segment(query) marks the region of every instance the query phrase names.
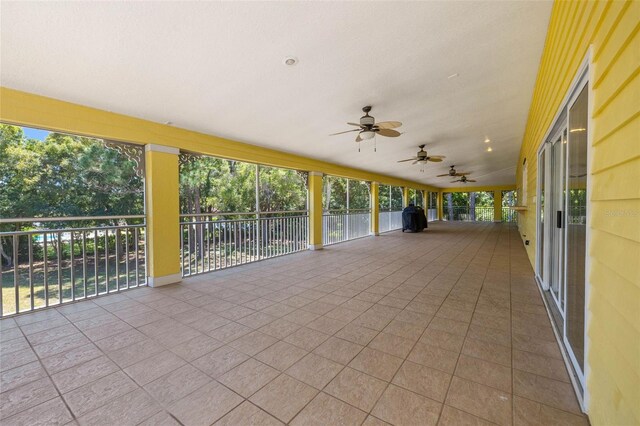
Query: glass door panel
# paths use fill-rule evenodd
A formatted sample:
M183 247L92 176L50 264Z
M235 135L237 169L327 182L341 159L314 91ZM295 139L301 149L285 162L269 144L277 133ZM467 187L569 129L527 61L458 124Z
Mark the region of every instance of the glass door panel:
M571 350L581 372L584 371L585 306L585 295L586 221L587 197L587 131L588 115L587 86L585 86L569 109L569 124L567 174L567 207L566 288L566 314L565 335Z
M564 218L565 214L564 201L565 171L566 129L563 129L560 134L554 141L551 150L551 161L550 190L551 216L552 220L550 236L551 238L551 260L549 282L552 295L560 314L564 317L564 296L563 292L564 282Z

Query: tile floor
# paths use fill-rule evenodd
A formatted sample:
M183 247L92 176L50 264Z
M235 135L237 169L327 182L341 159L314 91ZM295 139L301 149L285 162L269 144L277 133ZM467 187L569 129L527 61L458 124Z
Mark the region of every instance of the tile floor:
M582 416L517 230L509 225L451 223L433 223L424 234L392 233L187 279L181 284L154 289L144 288L0 321L0 423L4 425L76 424L85 425L320 425L589 424Z

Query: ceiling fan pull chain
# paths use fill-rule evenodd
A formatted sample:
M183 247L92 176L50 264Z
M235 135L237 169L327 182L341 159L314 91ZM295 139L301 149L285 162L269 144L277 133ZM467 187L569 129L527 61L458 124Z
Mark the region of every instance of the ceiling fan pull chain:
M377 152L377 138L378 137L374 136L374 152Z

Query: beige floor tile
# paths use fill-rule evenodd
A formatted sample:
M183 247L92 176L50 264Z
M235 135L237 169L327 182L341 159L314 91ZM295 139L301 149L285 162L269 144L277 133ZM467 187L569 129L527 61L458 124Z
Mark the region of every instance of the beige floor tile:
M512 403L512 398L511 394L489 387L453 376L446 400L445 404L495 423L502 425L512 425L512 415L511 411Z
M361 425L367 415L366 413L335 398L324 393L320 393L296 416L290 424L294 426L311 426L340 425L348 426L350 425L357 426Z
M514 425L518 426L523 425L573 426L589 426L586 416L582 415L569 413L540 403L516 396L514 396L513 404L514 420Z
M327 393L339 399L364 411L369 412L372 408L386 387L387 383L371 376L348 367L341 372L328 384L324 390Z
M213 381L170 405L167 409L173 415L185 426L208 425L212 424L225 415L243 401L243 398L215 381Z
M330 335L314 330L304 327L302 327L288 336L283 339L286 342L294 345L303 349L307 351L311 351L317 347L322 343L328 339Z
M337 333L335 335L336 337L355 343L359 345L367 345L378 333L378 331L371 329L359 326L352 323L347 325Z
M77 417L94 410L108 403L112 400L118 397L131 392L138 388L134 381L121 371L116 372L80 387L63 395L65 401L75 416Z
M578 414L581 413L572 385L568 383L555 380L518 370L513 370L513 376L514 394L538 402L566 411Z
M287 374L317 389L322 389L343 369L343 365L320 356L310 353L290 367L286 371Z
M461 351L464 340L464 336L454 334L439 330L427 329L418 341L428 345L434 345L448 351L459 353Z
M301 308L289 314L285 315L282 319L303 326L316 319L322 315L304 310Z
M193 361L223 346L223 343L209 336L199 336L171 348L170 349L171 351L188 362Z
M493 387L511 394L512 385L511 387L512 379L511 368L498 364L471 357L461 354L455 371L455 375L484 385Z
M437 330L459 335L464 337L466 335L469 324L465 322L458 321L446 318L435 316L429 324L428 329L431 330Z
M187 395L211 381L209 377L195 367L187 364L145 385L144 388L152 397L162 405L165 406Z
M390 381L401 366L403 359L377 350L366 347L349 363L349 368L350 367L385 381Z
M108 375L119 370L116 364L105 356L103 356L55 374L51 376L59 391L64 394L83 385Z
M228 343L241 337L247 334L253 330L251 328L241 324L232 322L215 329L207 332L206 334L221 342Z
M256 355L255 358L280 371L284 371L299 360L305 356L308 352L298 347L283 341L282 340Z
M315 349L313 352L323 357L339 363L345 365L349 363L363 348L363 346L335 337L331 337Z
M546 377L551 379L558 380L570 383L569 376L565 365L563 361L558 359L538 355L528 352L513 350L513 368Z
M58 393L50 379L47 376L37 380L7 391L3 390L0 394L0 419L6 418L45 402L58 396Z
M461 425L472 426L490 426L495 424L473 415L447 405L444 405L438 424L440 426L457 426Z
M310 401L315 397L318 391L311 387L284 374L282 374L251 397L250 401L280 420L287 423Z
M348 322L330 318L326 316L323 316L308 323L306 327L329 335L333 335L345 326Z
M161 407L145 392L141 388L130 393L123 395L100 407L76 419L80 425L105 425L134 426L161 411Z
M415 341L419 339L423 332L424 332L425 328L419 325L408 323L403 321L393 320L387 326L382 332L394 335L409 339Z
M411 340L406 338L382 332L375 337L368 345L369 347L404 359L410 352L416 342L415 340Z
M165 411L162 411L150 417L146 420L139 424L138 426L180 426L177 420Z
M534 337L513 333L513 348L515 349L561 360L563 359L557 343Z
M218 377L250 358L247 355L228 346L223 346L193 361L192 365L214 378Z
M254 331L230 343L228 345L250 356L253 356L279 341L278 339L258 331Z
M398 386L412 391L439 402L444 402L451 378L451 375L441 371L408 361L405 361L393 378L392 383Z
M42 344L33 346L33 350L42 358L43 358L65 352L72 349L91 343L89 339L82 334L78 333ZM27 347L29 346L25 338L24 341ZM7 346L6 342L3 346Z
M249 397L280 374L279 371L267 365L253 359L248 360L221 376L217 380L245 398Z
M512 353L511 348L482 341L477 339L467 338L464 343L462 353L466 355L503 365L511 368L511 361Z
M390 424L388 423L383 421L373 416L369 415L366 419L362 426L386 426Z
M149 358L132 365L124 369L125 372L136 381L139 385L143 386L181 367L187 363L185 361L173 353L167 350L164 351Z
M397 425L436 425L442 404L401 388L394 385L390 385L375 406L371 414L389 423Z
M504 346L511 347L511 332L498 329L484 327L474 324L470 324L467 336L468 338L472 338L483 341L488 343L493 344Z
M299 329L302 326L280 318L260 328L259 331L263 333L271 336L278 339L283 339Z
M63 425L67 424L73 420L72 415L66 407L62 399L58 397L18 413L3 420L3 424L8 425L40 426L57 425Z
M78 365L85 362L102 356L103 354L94 344L90 343L60 354L42 359L42 364L50 375Z
M406 359L422 365L440 370L448 373L453 374L459 356L458 352L454 352L443 349L433 344L426 344L418 341Z
M274 426L285 425L275 418L248 401L245 401L222 418L215 423L215 426Z

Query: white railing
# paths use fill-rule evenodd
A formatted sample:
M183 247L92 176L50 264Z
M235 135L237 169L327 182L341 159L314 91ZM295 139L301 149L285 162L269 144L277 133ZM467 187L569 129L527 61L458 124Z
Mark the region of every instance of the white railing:
M371 225L371 213L370 209L351 209L349 210L334 210L328 211L323 214L323 245L328 245L364 237L370 235Z
M454 206L451 208L445 207L443 216L444 220L451 221L475 221L492 222L494 219L494 207L485 207L477 206L472 210L469 206Z
M398 211L379 211L379 233L387 232L400 229L402 228L402 210Z
M435 208L429 208L427 211L427 220L430 221L436 221L437 219L437 209Z
M513 223L517 223L517 211L509 207L503 206L502 209L502 222Z
M3 228L12 228L16 230L0 232L0 316L7 316L111 293L147 284L145 215L124 216L8 219L0 220ZM142 223L136 224L127 224L129 218ZM102 226L96 226L97 222L107 222ZM44 223L52 223L51 227L43 227ZM93 223L83 227L82 223Z
M247 213L197 214L181 215L180 231L181 241L181 264L183 277L222 269L305 250L308 245L308 211L290 211L289 212Z

